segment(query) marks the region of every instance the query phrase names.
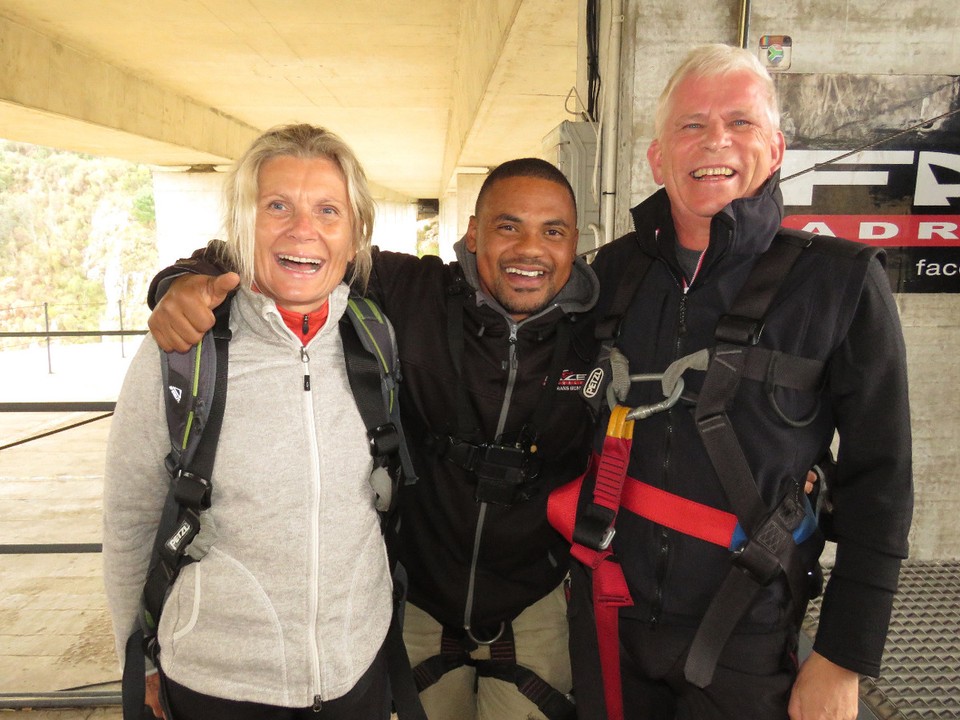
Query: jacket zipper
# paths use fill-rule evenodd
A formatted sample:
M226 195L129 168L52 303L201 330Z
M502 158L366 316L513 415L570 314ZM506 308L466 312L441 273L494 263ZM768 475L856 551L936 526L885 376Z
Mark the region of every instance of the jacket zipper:
M656 556L656 568L655 572L656 582L655 597L650 610L649 622L656 625L661 619L665 578L670 550L670 538L665 527L661 527L659 534L659 540ZM678 309L677 328L674 359L680 358L682 339L686 332L687 295L689 288L699 271L702 263L702 254L694 276L689 285L684 279L680 284L682 292ZM670 459L672 451L672 435L673 428L672 421L666 424L665 454L663 464L663 485L665 490L670 469ZM672 409L667 412L672 416Z
M495 438L499 440L504 428L511 399L516 380L517 371L519 362L516 348L518 327L516 323L508 320L510 329L508 363L509 372L507 385L495 434ZM481 502L478 514L477 527L475 533L464 613L464 627L470 629L474 602L477 566L480 547L487 506L487 502Z
M312 392L310 382L309 356L305 347L300 347L300 359L304 369L303 381L303 406L307 429L307 435L310 439L312 454L314 458L314 481L315 491L312 496L311 529L310 585L309 598L310 617L308 625L308 644L310 648L310 656L315 685L319 692L314 695L312 708L313 712L320 712L322 705L323 685L320 664L320 650L317 640L317 618L319 610L318 584L319 566L319 527L320 505L320 485L319 450L313 408Z

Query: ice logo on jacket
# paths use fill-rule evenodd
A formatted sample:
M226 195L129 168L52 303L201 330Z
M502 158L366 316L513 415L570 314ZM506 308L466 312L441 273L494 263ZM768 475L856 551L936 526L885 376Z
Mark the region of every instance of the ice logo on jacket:
M587 374L568 370L565 370L561 372L557 387L557 391L568 391L579 392L586 380Z

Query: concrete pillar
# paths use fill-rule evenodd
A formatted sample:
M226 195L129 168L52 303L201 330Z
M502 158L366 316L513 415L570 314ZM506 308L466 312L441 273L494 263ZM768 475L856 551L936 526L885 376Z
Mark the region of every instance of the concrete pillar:
M173 172L154 170L153 181L156 216L156 226L159 267L165 267L179 258L188 256L197 248L204 246L210 239L223 237L221 220L222 214L220 200L224 174L216 172Z
M415 202L401 202L383 201L377 200L376 205L376 212L373 235L373 244L377 246L382 250L417 254L417 207Z

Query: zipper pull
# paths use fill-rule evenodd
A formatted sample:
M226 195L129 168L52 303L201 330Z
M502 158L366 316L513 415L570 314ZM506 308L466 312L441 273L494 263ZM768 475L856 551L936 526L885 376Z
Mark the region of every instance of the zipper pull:
M502 364L503 370L516 369L518 366L517 347L518 341L518 325L511 321L509 328L509 353L508 360Z
M304 384L303 389L308 392L310 391L310 377L308 367L309 357L304 346L300 350L301 361L304 365L304 375L303 380Z
M302 320L302 334L305 338L309 332L309 315L304 313Z
M322 703L320 695L315 695L312 707L312 711L315 713L320 713L322 709Z

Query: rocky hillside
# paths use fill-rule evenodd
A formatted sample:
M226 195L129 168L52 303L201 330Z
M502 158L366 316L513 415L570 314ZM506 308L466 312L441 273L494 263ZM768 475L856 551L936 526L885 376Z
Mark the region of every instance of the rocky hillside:
M93 157L14 142L0 141L0 331L43 331L45 302L51 330L119 329L121 310L124 328L145 328L146 314L145 302L146 288L157 264L154 205L150 169L115 159ZM7 341L0 347L23 346L25 342Z

